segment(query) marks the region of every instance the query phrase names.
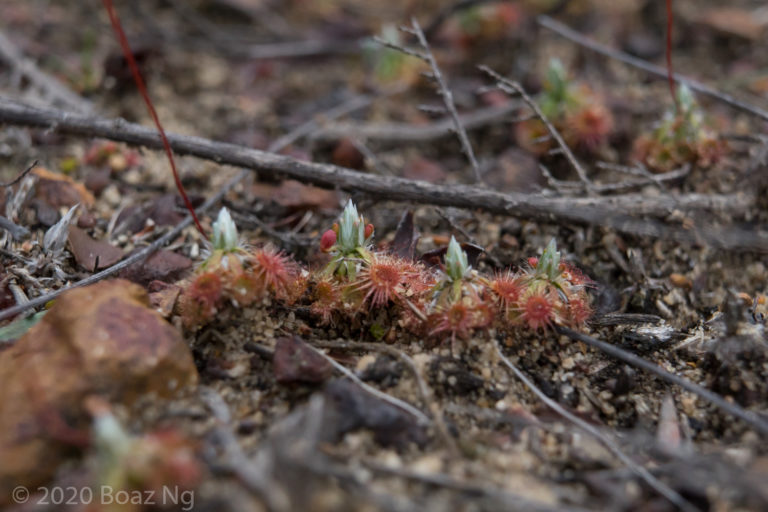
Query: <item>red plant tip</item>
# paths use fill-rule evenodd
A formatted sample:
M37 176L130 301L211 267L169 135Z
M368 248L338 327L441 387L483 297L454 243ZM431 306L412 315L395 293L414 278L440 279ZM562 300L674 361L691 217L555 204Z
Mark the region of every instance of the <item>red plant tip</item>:
M531 257L529 258L528 258L527 262L530 267L535 269L537 267L538 263L538 258L536 257Z
M332 247L336 244L337 238L337 233L332 229L328 229L322 236L320 242L320 247L321 251L325 252L329 252Z
M294 263L286 256L279 252L271 248L263 248L255 251L253 255L253 259L254 273L262 288L262 289L271 291L279 298L284 298L290 290L291 281L297 277L297 270Z
M356 289L366 293L363 303L370 299L372 307L382 306L402 295L405 291L406 284L418 278L418 271L411 263L392 257L380 255L375 255L369 264L364 266L358 277Z
M525 301L523 305L521 318L525 321L530 329L535 330L548 327L551 323L553 319L554 307L549 297L543 294L531 294Z
M374 225L370 223L365 226L364 231L364 238L366 239L370 238L373 234L374 230Z

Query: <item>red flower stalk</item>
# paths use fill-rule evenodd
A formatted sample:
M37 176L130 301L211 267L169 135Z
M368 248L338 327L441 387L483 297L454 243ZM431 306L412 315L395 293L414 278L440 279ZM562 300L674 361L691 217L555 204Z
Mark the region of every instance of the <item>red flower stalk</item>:
M114 32L123 51L124 56L130 67L135 82L159 133L167 157L169 161L175 183L184 203L192 218L196 227L202 236L207 240L207 236L200 223L193 206L185 191L177 170L171 147L147 90L119 19L111 0L102 0L108 14Z

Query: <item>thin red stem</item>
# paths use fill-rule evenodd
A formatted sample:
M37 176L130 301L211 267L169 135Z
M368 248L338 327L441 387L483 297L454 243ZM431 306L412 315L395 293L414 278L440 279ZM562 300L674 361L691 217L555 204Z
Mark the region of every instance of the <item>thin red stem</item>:
M667 27L666 34L666 55L667 75L670 92L676 109L678 106L677 96L675 92L675 81L672 60L672 39L674 18L672 8L672 0L666 0Z
M160 135L164 149L170 164L176 186L182 198L187 209L190 213L197 228L201 235L207 239L207 236L195 212L192 204L186 193L179 177L172 151L164 130L150 98L128 42L118 17L111 0L103 0L103 4L107 11L114 31L117 36L124 55L129 65L135 82Z

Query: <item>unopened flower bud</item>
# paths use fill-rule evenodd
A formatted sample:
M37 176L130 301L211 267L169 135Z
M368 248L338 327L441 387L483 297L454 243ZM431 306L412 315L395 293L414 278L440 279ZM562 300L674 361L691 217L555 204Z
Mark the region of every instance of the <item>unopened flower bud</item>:
M470 268L468 263L468 259L466 254L452 235L445 257L445 263L446 273L452 281L458 281L464 278Z
M235 250L238 246L238 235L236 226L229 213L226 208L222 208L219 213L217 219L213 224L213 234L212 241L214 249L226 252Z
M320 249L324 252L328 252L336 243L337 237L336 232L332 229L328 229L322 236L320 242Z

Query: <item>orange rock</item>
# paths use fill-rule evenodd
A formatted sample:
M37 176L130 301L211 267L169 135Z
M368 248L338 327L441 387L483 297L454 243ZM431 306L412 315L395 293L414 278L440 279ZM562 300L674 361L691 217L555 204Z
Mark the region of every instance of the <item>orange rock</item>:
M141 287L124 280L112 280L63 293L44 318L10 348L0 352L0 497L0 505L11 496L10 491L16 485L37 486L50 478L60 462L88 439L89 417L82 403L87 396L97 394L114 403L130 404L147 393L168 398L197 383L197 374L190 351L178 332L156 312L148 308L147 294Z

